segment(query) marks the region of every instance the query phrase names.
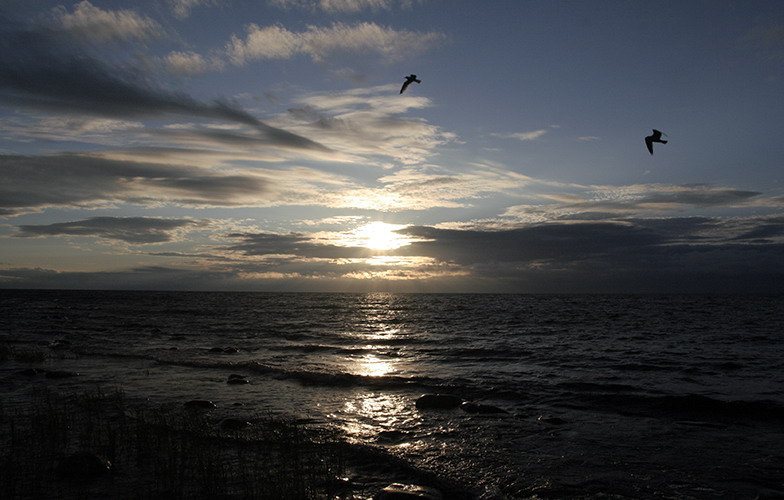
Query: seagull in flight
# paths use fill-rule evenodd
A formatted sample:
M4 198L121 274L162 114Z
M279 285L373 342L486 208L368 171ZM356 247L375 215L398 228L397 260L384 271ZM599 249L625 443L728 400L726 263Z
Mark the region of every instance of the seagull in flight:
M410 74L412 75L407 76L405 81L402 86L400 92L401 95L412 82L421 83L421 80L417 79L415 74Z
M656 142L664 144L667 144L668 140L662 140L661 138L663 134L659 131L655 129L652 129L653 134L649 136L645 137L645 142L648 150L652 156L653 152L653 143Z

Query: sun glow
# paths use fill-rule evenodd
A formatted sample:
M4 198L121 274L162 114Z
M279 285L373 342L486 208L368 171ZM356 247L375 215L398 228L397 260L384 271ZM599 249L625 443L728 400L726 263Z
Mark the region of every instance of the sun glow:
M375 221L364 225L357 228L350 233L349 239L351 244L374 250L392 250L409 244L415 241L417 241L395 231L397 231L406 227L405 225L391 224L379 221Z

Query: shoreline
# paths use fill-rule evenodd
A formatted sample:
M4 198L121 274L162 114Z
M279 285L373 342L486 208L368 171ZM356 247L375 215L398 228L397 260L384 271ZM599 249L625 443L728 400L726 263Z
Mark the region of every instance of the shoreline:
M7 398L0 406L0 465L0 489L11 498L229 498L370 500L391 483L413 484L438 489L447 499L474 500L480 494L449 479L421 469L375 446L348 442L338 429L281 415L257 415L244 420L216 416L210 407L172 402L164 404L130 400L121 386L109 389L99 386L89 389L78 383L79 374L57 370L57 359L34 356L36 349L29 349L17 359L0 360L12 372L1 381L5 388L15 389L14 402ZM58 376L70 381L67 386L57 385ZM81 460L74 470L69 463Z

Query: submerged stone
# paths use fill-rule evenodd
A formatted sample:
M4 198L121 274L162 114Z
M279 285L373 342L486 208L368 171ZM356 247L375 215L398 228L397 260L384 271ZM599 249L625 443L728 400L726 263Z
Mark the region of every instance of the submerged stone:
M457 396L445 394L425 394L418 398L415 404L418 409L449 409L459 407L463 402L463 400Z
M211 401L207 400L192 400L183 404L186 409L213 409L217 407L217 405Z
M542 415L537 418L537 421L548 424L557 426L565 424L566 422L565 420L559 417L552 416L546 415Z
M242 375L233 374L228 376L227 384L238 385L244 384L248 384L249 382L246 377Z
M460 406L462 410L468 413L475 414L505 414L509 412L501 408L495 406L477 403L465 402Z

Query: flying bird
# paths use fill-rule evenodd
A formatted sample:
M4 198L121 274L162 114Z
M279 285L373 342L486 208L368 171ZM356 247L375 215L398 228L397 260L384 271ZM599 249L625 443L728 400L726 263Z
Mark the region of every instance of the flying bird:
M653 134L649 136L645 137L645 142L648 150L652 156L653 152L653 143L656 142L664 144L667 144L668 140L661 140L662 132L655 129L652 129Z
M400 92L401 95L412 82L421 83L421 80L417 79L415 74L410 74L412 75L407 76L405 81L402 86Z

